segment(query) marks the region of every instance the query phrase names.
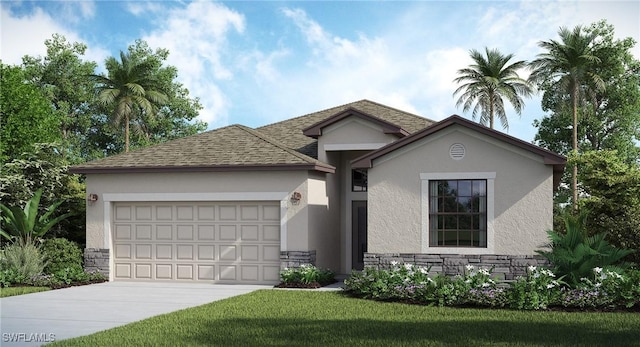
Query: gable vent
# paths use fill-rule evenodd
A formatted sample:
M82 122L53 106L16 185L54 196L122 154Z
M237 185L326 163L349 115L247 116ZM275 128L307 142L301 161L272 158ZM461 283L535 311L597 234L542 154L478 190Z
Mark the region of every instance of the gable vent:
M450 146L450 157L455 160L460 160L464 158L466 151L464 145L459 143L456 143Z

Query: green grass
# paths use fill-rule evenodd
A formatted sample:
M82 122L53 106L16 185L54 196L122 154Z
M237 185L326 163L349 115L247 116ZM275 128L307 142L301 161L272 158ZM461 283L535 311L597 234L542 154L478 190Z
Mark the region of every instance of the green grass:
M350 298L335 292L261 290L253 293L152 318L84 337L56 342L52 346L295 346L497 346L635 346L640 346L640 313L581 313L442 308L379 302Z
M32 287L26 286L28 287L10 287L0 288L0 298L2 297L6 297L20 295L46 291L50 290L50 288L48 287Z

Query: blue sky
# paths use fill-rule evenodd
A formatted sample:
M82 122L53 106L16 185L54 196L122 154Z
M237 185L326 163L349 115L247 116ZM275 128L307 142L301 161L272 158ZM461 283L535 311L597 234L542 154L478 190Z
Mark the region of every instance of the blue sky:
M0 4L1 58L4 64L19 64L23 55L45 55L44 41L54 33L64 34L68 40L86 43L89 48L84 59L98 62L101 68L106 57L116 55L137 39L144 39L154 48L168 48L171 53L167 63L178 67L179 79L205 107L200 116L212 128L234 123L255 127L365 98L437 120L456 114L471 118L455 106L454 92L456 71L470 64L469 49L497 48L504 53L514 53L517 60L532 60L540 51L536 43L542 40L556 39L559 26L588 25L604 18L616 27L616 37L632 37L640 42L640 1L299 1L8 1L2 0ZM509 108L510 134L526 141L532 141L536 132L531 123L545 114L540 107L540 96L525 100L526 106L520 118ZM640 59L640 47L635 46L634 55Z

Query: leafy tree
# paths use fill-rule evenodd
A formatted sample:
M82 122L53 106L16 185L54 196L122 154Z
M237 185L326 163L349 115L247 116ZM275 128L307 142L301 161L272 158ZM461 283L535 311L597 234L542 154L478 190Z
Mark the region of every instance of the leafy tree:
M52 38L45 41L47 52L45 57L24 56L23 65L27 78L38 87L49 100L51 108L61 120L61 125L49 129L61 132L62 141L61 154L65 156L71 155L70 161L75 162L82 161L81 153L86 144L83 141L86 130L90 124L93 108L93 84L88 76L94 74L97 64L92 61L83 61L82 56L86 53L87 45L77 42L69 43L63 35L53 34Z
M595 33L585 32L581 26L576 26L572 31L562 26L559 31L560 41L555 40L541 41L538 45L546 51L540 54L529 64L532 71L529 80L536 84L544 90L548 88L565 91L569 94L571 103L573 134L572 148L574 152L578 152L578 105L581 97L586 97L585 92L589 87L599 91L605 89L604 81L594 70L594 66L602 60L595 55L594 42L597 35ZM577 166L573 165L572 193L573 207L576 211L578 198Z
M82 244L85 244L85 213L84 184L79 181L79 176L69 174L67 163L59 153L55 144L34 144L32 150L26 152L0 167L0 201L7 206L24 206L34 195L38 189L42 189L41 203L45 206L51 206L59 200L63 200L57 211L62 214L71 213L74 215L56 225L52 231L54 236L63 236Z
M598 91L594 88L588 88L588 97L582 99L579 104L580 124L578 128L578 151L601 150L605 149L614 150L629 164L640 160L640 149L635 141L640 139L640 81L640 61L636 60L631 52L636 42L631 38L614 41L614 28L603 21L592 25L584 31L596 34L594 53L601 61L592 68L606 84L606 89ZM535 140L539 145L559 153L568 154L571 149L572 133L571 128L572 116L566 93L555 85L550 85L544 92L542 105L544 110L553 112L533 124L539 129Z
M41 237L50 230L53 226L71 215L71 212L51 218L63 201L60 200L46 208L44 213L38 217L40 201L42 194L42 189L38 189L35 193L26 203L23 209L17 206L7 206L0 203L0 210L2 213L2 227L0 227L0 235L10 241L16 240L22 245L29 244L35 241L35 239Z
M113 108L111 121L117 126L124 125L125 152L129 152L130 132L131 124L139 133L143 132L143 116L154 117L158 107L164 104L168 98L164 91L160 90L157 77L153 75L153 62L146 59L138 59L130 53L120 52L120 62L113 57L107 58L105 64L108 71L108 76L100 75L92 75L97 84L96 88L99 102L104 106Z
M514 108L519 116L524 105L522 96L529 97L532 93L532 88L529 82L519 77L517 71L526 66L526 62L520 61L507 65L509 61L513 58L513 54L503 55L496 49L485 48L486 57L476 50L471 50L470 55L475 63L466 68L457 71L460 76L453 81L459 84L464 83L454 91L454 96L461 94L455 106L463 105L463 111L466 112L473 107L472 114L474 121L480 111L480 124L488 124L493 130L495 117L499 118L504 129L508 129L508 122L504 107L503 98L507 99Z
M2 86L0 90L0 164L3 164L17 157L26 151L30 151L34 142L54 142L60 139L59 132L50 130L59 128L61 121L52 111L48 101L39 88L26 80L25 72L19 67L0 64L0 81Z
M589 151L573 159L582 167L579 176L583 188L588 197L581 201L581 207L590 211L590 217L586 222L587 228L595 233L607 232L610 236L610 242L618 247L637 250L635 254L629 255L629 259L640 265L640 202L640 164L635 163L629 164L624 162L615 151Z
M581 278L590 276L594 268L598 267L613 271L621 271L630 265L621 260L634 251L626 249L619 249L611 245L605 239L608 233L600 233L589 236L585 227L587 213L583 211L576 217L569 214L565 215L566 233L561 233L550 230L548 232L551 250L540 250L536 252L549 260L554 267L554 272L559 276L565 276L565 280L574 286L578 284Z

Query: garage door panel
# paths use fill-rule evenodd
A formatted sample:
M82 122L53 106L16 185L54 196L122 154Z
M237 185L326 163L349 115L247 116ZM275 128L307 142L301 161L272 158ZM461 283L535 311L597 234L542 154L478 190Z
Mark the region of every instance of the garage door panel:
M170 280L174 279L173 272L173 265L171 264L156 264L155 268L156 272L156 279L163 280Z
M192 225L177 225L177 240L194 240L194 226Z
M198 225L198 234L197 232L198 241L211 241L215 240L215 226L213 225Z
M219 270L219 280L224 281L236 281L237 279L237 267L234 265L220 265L218 266Z
M197 260L202 261L214 261L216 260L215 255L216 254L215 249L216 249L215 245L211 244L212 245L198 245L198 253Z
M137 279L142 279L147 280L152 279L152 269L153 265L150 263L137 263L136 262L134 271L136 280Z
M135 236L137 240L151 240L152 238L152 225L148 224L149 225L142 224L139 224L135 225Z
M259 246L257 245L242 245L241 248L241 261L252 261L257 262L259 259Z
M219 206L219 209L220 213L219 213L221 222L222 221L233 221L237 219L237 206L233 205L234 206L229 206L221 205L223 206Z
M135 253L135 259L151 260L152 258L152 245L150 244L136 244L134 245Z
M219 260L228 261L235 261L237 260L236 251L236 246L234 245L220 245L219 248Z
M277 283L279 279L280 259L280 212L279 203L229 202L218 203L204 202L162 202L156 203L137 202L133 203L116 203L114 207L113 225L115 280L126 280L207 281L217 283Z
M173 239L173 226L171 225L166 225L162 224L164 225L156 225L156 235L155 239L164 241Z
M115 224L114 227L115 231L114 233L115 237L114 237L116 241L121 240L131 240L131 225L129 224Z
M241 240L244 241L258 241L259 239L259 226L257 225L241 225Z
M156 244L155 246L156 250L156 254L155 255L156 259L160 259L165 260L173 259L173 245L171 244Z
M262 231L262 240L265 241L280 241L280 229L279 225L264 225Z
M179 260L192 260L190 261L196 260L194 257L195 253L194 250L194 246L196 245L177 245L176 247L177 251L176 258Z
M219 240L226 241L235 241L237 238L237 226L235 225L220 225L220 233Z

